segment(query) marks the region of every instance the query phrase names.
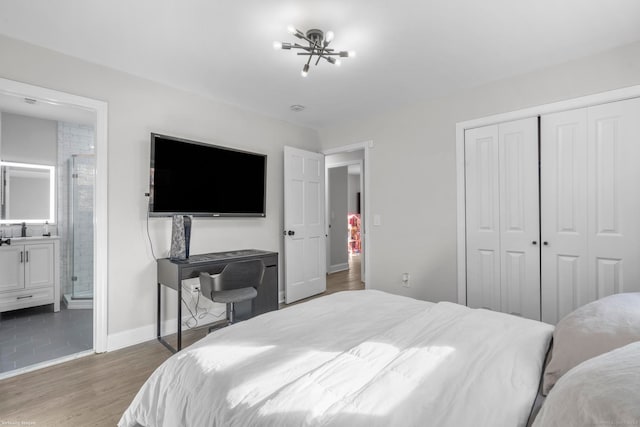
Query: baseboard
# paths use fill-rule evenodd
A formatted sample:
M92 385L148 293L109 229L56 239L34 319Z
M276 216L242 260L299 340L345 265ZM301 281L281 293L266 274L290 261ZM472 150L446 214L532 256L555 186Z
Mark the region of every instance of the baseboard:
M113 351L152 340L157 338L156 323L153 324L108 335L107 340L107 352ZM176 319L170 319L162 322L161 325L162 336L175 334L177 330ZM183 316L182 328L183 332L191 329L184 324L192 318L191 315ZM213 321L220 320L215 317L210 319L202 319ZM202 324L208 323L203 320Z
M280 304L285 302L285 292L283 291L279 291L279 296L278 300Z
M348 262L346 263L342 263L329 266L328 269L327 273L330 274L335 273L340 271L344 271L349 269L349 265Z
M154 324L145 326L116 333L107 335L107 352L112 351L138 344L151 340L156 338L156 325ZM163 335L173 334L177 331L175 318L162 322L161 328Z

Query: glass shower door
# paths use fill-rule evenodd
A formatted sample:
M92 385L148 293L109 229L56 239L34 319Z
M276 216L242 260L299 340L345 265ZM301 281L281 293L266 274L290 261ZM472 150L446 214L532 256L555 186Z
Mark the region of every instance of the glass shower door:
M70 230L70 269L72 288L72 300L92 300L94 286L93 282L94 260L93 240L94 234L94 217L95 157L91 155L73 155L70 160L70 194L69 200Z

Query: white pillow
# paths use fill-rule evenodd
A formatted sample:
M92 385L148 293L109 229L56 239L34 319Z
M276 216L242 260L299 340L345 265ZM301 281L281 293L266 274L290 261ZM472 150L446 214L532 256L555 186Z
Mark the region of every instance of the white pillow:
M533 427L572 427L595 426L640 426L640 341L639 341L588 360L572 369L559 379L545 401L534 422Z
M550 362L545 368L543 380L543 395L547 394L559 378L572 368L584 361L636 341L640 341L640 293L622 293L609 296L580 307L562 319L556 326L553 336L553 345Z

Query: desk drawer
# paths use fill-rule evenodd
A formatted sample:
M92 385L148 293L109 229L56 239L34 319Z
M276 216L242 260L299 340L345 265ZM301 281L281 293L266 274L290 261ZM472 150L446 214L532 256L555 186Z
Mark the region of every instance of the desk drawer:
M260 257L255 257L233 260L230 261L224 260L212 262L205 265L183 267L182 273L181 274L183 278L194 278L199 277L200 272L206 272L213 275L214 274L220 274L226 265L231 262L238 262L253 259L262 259L266 268L273 267L277 267L278 263L278 258L277 254Z

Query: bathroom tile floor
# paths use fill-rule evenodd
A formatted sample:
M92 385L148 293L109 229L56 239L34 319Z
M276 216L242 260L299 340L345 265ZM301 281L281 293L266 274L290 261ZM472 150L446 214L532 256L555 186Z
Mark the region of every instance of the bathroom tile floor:
M68 310L62 303L60 311L55 314L52 310L52 305L43 306L5 312L0 314L0 374L5 372L88 350L93 349L93 309L84 309Z

